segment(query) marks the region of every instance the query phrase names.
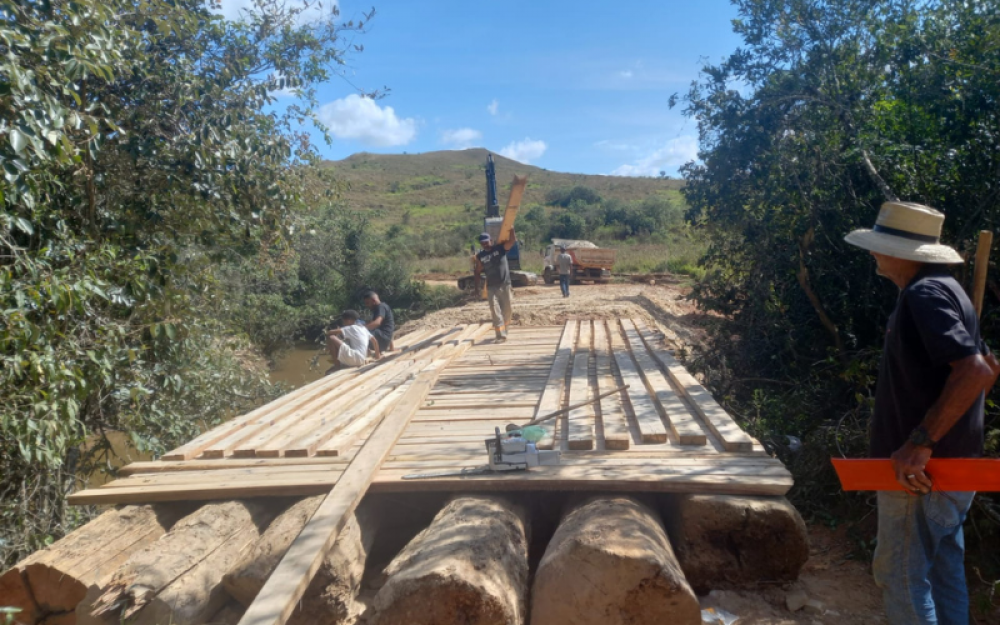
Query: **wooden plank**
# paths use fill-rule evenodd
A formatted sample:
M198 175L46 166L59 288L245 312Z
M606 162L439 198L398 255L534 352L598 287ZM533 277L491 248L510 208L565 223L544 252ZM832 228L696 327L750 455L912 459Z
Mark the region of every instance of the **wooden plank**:
M573 359L573 367L568 404L572 405L591 400L591 392L589 380L589 370L591 351L592 328L589 320L580 321L579 333L576 352ZM570 411L567 416L567 435L566 440L568 449L594 449L594 428L596 417L593 405L585 405Z
M318 457L329 457L344 456L356 441L366 438L368 434L396 405L408 389L411 382L406 381L377 403L363 416L358 418L337 434L317 447L315 452Z
M664 443L667 439L667 432L654 401L647 390L645 384L619 331L617 323L613 321L609 323L609 338L612 352L618 366L622 381L630 387L626 393L632 406L642 443Z
M273 480L260 482L244 480L193 484L137 487L133 488L91 489L71 494L66 500L72 505L101 505L135 503L149 503L173 501L201 501L223 499L267 497L302 496L328 492L341 475L341 471L330 471L307 477L299 476L285 480Z
M527 182L527 177L514 175L507 204L496 242L498 244L504 243L508 239L513 228L514 222L520 206L521 201Z
M601 400L597 409L600 415L603 433L604 447L610 450L621 450L628 449L630 445L630 437L621 395L615 394ZM594 339L598 393L602 394L620 387L617 381L613 376L611 366L611 357L608 332L606 322L602 321L594 321Z
M402 368L413 365L413 360L398 360L380 369L370 370L311 402L297 406L294 410L282 412L270 418L265 418L238 431L206 448L203 453L203 458L224 458L229 456L246 457L255 457L257 448L262 448L271 440L291 428L304 419L314 415L324 418L337 409L340 398L347 397L351 401L371 389L374 382L395 374ZM269 454L273 457L278 454Z
M643 324L640 329L655 359L661 363L676 387L684 394L707 427L721 442L726 451L735 452L746 452L753 450L753 439L740 428L731 417L714 399L708 392L671 354L664 350L651 348L655 343L650 335Z
M325 458L253 458L247 459L229 458L216 460L162 461L148 461L132 463L123 467L119 471L119 476L126 477L137 474L164 472L212 470L236 468L264 467L303 466L315 464L327 466L346 465L345 459Z
M781 496L787 493L793 484L791 474L768 476L754 475L750 476L698 471L693 474L678 474L667 468L621 467L548 466L511 474L492 474L473 476L403 480L403 476L414 473L408 469L394 470L382 469L371 486L372 492L428 491L462 492L550 490L557 491L580 490L593 491L597 484L602 492L640 492L710 493L740 495Z
M626 339L631 349L647 388L656 399L661 410L661 415L670 428L675 438L680 444L693 445L707 445L707 438L705 432L697 422L687 406L678 396L648 351L633 322L629 319L621 319L621 324L625 332Z
M161 459L170 461L191 459L198 456L207 448L238 433L249 425L257 423L259 418L269 414L281 414L285 411L292 411L305 404L312 401L358 375L357 370L344 370L316 381L285 395L246 414L232 419L221 425L198 436L187 443L163 455Z
M256 598L239 621L239 625L282 625L286 623L329 550L375 477L377 472L411 419L434 385L441 371L448 362L466 351L472 344L473 335L471 339L448 353L445 360L436 361L420 374L394 408L381 422L356 455L283 558Z
M324 406L314 407L310 410L262 431L259 435L245 441L232 452L235 457L280 457L288 447L304 450L319 444L337 432L366 409L366 399L375 395L380 399L398 385L407 373L423 366L423 362L399 361L377 375L371 377L358 384L346 394L330 398Z
M566 374L570 366L578 329L579 321L570 320L566 322L547 381L545 383L541 397L533 415L536 418L558 410L562 407ZM536 444L539 449L552 449L555 441L554 434L554 424L546 424L547 435Z

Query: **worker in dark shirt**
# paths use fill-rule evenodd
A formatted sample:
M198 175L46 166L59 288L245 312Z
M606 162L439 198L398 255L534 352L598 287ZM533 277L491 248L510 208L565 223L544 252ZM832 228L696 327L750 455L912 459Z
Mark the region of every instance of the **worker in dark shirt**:
M365 306L371 311L372 319L366 323L366 327L379 344L381 351L390 351L394 350L393 339L395 327L393 313L390 307L380 300L379 296L373 289L364 294L363 299Z
M481 273L485 273L486 277L488 297L497 342L504 342L507 337L507 329L511 319L513 294L507 257L507 253L513 246L516 238L512 228L506 240L493 244L490 235L484 232L479 237L481 250L476 253L475 286L477 293L481 292Z
M844 240L870 251L877 263L877 273L900 287L900 295L888 323L877 385L870 437L871 457L890 458L902 490L878 492L878 540L872 568L877 585L881 588L890 625L968 624L969 597L964 574L964 541L962 525L975 493L934 490L933 477L924 472L929 458L979 457L983 452L983 424L984 396L1000 374L1000 365L981 340L977 315L967 295L946 267L964 261L955 250L938 242L945 215L922 205L899 202L883 203L874 230L854 230Z

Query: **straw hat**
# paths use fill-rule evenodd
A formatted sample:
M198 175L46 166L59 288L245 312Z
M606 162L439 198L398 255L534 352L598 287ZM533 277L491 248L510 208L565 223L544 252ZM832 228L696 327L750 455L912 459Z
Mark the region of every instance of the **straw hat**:
M965 262L956 250L949 246L940 244L940 235L944 220L944 214L932 208L915 203L901 202L887 202L881 205L876 224L873 229L858 229L845 236L845 241L861 248L893 257L927 263L955 264Z

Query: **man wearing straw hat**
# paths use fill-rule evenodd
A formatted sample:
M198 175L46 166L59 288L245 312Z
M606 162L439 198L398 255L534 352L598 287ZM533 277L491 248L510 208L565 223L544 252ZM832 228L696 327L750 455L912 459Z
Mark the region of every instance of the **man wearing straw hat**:
M890 625L967 624L969 603L964 571L964 541L962 526L975 493L934 491L932 478L923 471L930 457L975 457L983 455L984 392L995 382L1000 366L980 338L978 318L969 298L946 268L964 261L954 249L938 242L945 215L931 208L914 203L888 202L882 205L874 229L852 231L844 240L869 251L875 259L878 273L898 286L901 292L888 323L879 373L870 436L871 457L891 458L896 477L905 491L878 491L878 540L872 567L877 585L881 588Z

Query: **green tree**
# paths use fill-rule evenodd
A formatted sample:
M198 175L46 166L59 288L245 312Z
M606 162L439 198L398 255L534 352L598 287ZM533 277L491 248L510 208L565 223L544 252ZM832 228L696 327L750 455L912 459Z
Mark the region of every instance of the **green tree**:
M312 116L313 85L332 76L345 58L339 31L362 27L352 23L336 26L333 13L304 25L297 10L275 0L260 0L241 22L224 21L199 0L94 0L35 2L0 0L0 169L0 308L0 472L4 477L0 500L1 554L7 564L68 523L63 494L109 450L106 440L98 440L83 457L76 451L86 438L113 430L127 432L134 447L157 453L270 391L262 371L246 367L247 343L226 337L227 330L214 314L226 305L212 268L218 259L283 247L294 223L291 210L303 201L305 171L313 152L306 135L294 130ZM276 113L273 93L282 88L298 89L304 102Z
M786 433L809 434L821 445L832 443L833 426L845 415L857 420L854 450L863 453L863 422L869 411L874 365L896 289L874 274L871 258L841 240L850 229L872 226L880 202L897 197L934 206L947 213L945 239L968 251L978 228L995 228L1000 212L996 181L1000 160L995 144L1000 132L1000 114L994 105L1000 93L1000 7L990 2L910 2L771 0L739 0L735 28L745 44L720 64L707 66L687 96L687 113L699 121L701 161L684 167L690 220L702 226L711 243L705 262L709 274L696 293L701 304L730 315L701 362L719 392L739 414L755 415L745 423L763 437ZM813 478L827 470L825 460L831 450L824 448L807 469ZM997 336L996 316L992 311L983 322L987 339ZM741 380L762 380L763 389Z

